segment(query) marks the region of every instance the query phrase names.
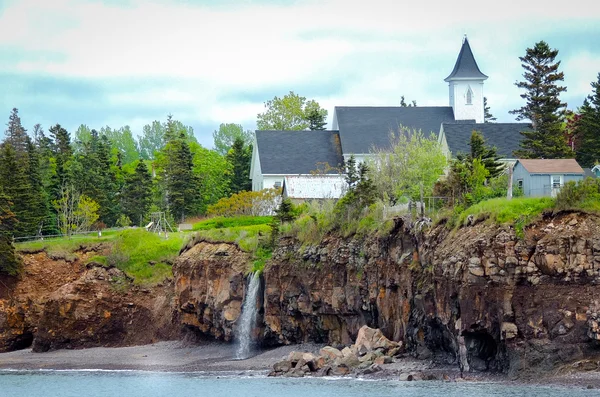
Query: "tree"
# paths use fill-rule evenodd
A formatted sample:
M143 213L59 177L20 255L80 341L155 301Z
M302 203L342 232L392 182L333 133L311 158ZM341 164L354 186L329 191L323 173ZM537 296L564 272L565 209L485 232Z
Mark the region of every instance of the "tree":
M17 275L21 266L21 262L12 243L13 233L18 222L14 214L11 210L12 204L0 186L0 273L4 273L13 276Z
M133 163L141 157L138 149L138 145L133 136L129 126L125 126L119 129L111 129L108 126L100 130L101 135L105 135L110 142L112 147L116 150L120 157L122 165Z
M121 197L121 205L123 213L130 219L137 223L141 221L148 212L151 204L152 194L152 178L148 169L144 161L138 161L134 173L126 175Z
M580 115L576 118L575 125L575 133L577 141L576 158L580 165L587 167L591 167L600 161L600 72L596 82L591 82L592 90L592 94L587 97L579 111Z
M236 138L232 147L227 154L226 158L229 163L231 168L230 191L233 193L238 193L241 191L247 191L251 190L250 169L252 146L244 146L243 138Z
M9 117L9 122L7 123L6 138L6 142L11 144L14 149L19 160L26 156L27 150L27 144L28 136L26 132L21 123L17 108L13 108L11 113Z
M225 124L223 123L219 125L219 129L213 132L213 139L215 151L223 156L225 156L233 145L236 139L241 138L245 146L246 145L251 145L253 140L253 134L251 130L244 131L243 127L239 124L229 123Z
M484 122L487 123L495 122L498 119L492 115L486 97L484 97Z
M77 232L88 231L92 225L98 218L99 205L95 201L88 197L77 192L72 185L64 185L61 187L60 198L52 202L57 212L58 228L62 234L70 237L73 233Z
M57 123L55 126L51 127L49 131L53 140L53 156L55 160L55 174L53 184L53 193L56 198L61 186L65 185L70 178L70 172L69 168L73 152L71 144L70 134Z
M416 100L412 100L410 104L407 104L405 100L405 96L403 94L401 97L400 106L403 107L417 107L417 103Z
M291 91L282 98L276 96L271 100L265 102L265 113L259 113L257 117L257 128L260 130L306 130L310 125L308 118L308 113L312 113L316 111L319 115L323 115L324 120L327 115L327 111L321 108L318 103L313 100L307 102L305 97L300 96Z
M201 188L199 192L200 203L198 209L200 213L206 213L208 206L217 203L220 199L228 196L230 192L231 165L226 158L215 151L207 149L199 145L195 148L192 144L191 148L194 154L194 165L193 172L201 181Z
M162 124L158 121L153 121L152 124L144 126L142 135L139 139L139 143L140 157L145 160L153 160L155 157L155 152L159 151L163 147L164 139L164 128Z
M499 175L502 171L503 164L497 161L501 158L496 154L496 148L487 146L483 135L477 131L473 131L470 140L470 144L471 149L470 158L471 160L478 159L488 171L489 177L493 178Z
M319 104L315 100L311 100L306 103L305 108L305 117L309 124L308 127L311 130L325 130L327 114L328 114L327 110L321 108Z
M371 167L373 179L378 193L382 199L389 199L393 204L403 199L420 200L422 186L424 196L431 196L436 181L443 175L447 162L447 158L435 136L425 137L421 132L401 127L397 133L391 136L391 149L380 151L372 162Z
M522 148L514 153L519 157L530 158L564 158L572 155L562 131L562 125L566 103L560 102L560 93L566 91L566 87L561 86L556 83L564 80L564 72L558 72L560 61L554 62L559 50L550 48L546 42L540 41L532 48L527 48L525 56L519 58L525 71L523 75L524 81L518 82L514 85L527 91L520 96L527 101L521 108L510 111L511 114L517 115L517 120L530 120L532 124L532 131L523 131L524 140L520 143Z

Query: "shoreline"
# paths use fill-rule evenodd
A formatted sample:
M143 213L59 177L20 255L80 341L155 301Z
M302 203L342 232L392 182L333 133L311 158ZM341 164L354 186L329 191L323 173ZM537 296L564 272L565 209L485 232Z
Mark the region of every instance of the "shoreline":
M231 344L210 342L194 345L180 341L165 341L147 345L120 347L100 347L72 350L58 350L41 353L35 353L28 349L4 353L0 353L0 372L56 371L91 372L158 372L178 374L195 374L212 377L267 377L274 364L286 357L292 351L318 352L323 345L309 343L305 344L282 346L267 350L263 350L248 359L240 360L235 358L236 346ZM524 378L512 379L503 374L475 373L468 373L461 377L458 368L452 365L434 365L429 362L404 357L390 364L382 364L382 371L369 375L360 375L352 374L339 378L373 380L400 380L401 373L435 374L437 381L454 382L471 382L518 383L525 384L600 389L600 372L578 372L562 374L550 374L541 378L529 379Z

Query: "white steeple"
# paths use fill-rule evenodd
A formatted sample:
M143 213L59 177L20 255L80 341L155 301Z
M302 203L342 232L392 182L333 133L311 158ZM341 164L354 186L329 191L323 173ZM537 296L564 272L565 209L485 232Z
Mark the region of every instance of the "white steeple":
M449 83L449 104L453 108L454 114L456 120L474 120L478 123L484 123L483 83L488 77L480 71L475 60L468 41L465 35L460 52L453 70L449 76L444 80Z

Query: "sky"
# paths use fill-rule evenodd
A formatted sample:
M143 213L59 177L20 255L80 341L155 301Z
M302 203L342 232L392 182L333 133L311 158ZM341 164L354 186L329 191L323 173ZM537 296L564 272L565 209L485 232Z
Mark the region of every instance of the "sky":
M93 128L130 126L134 134L140 134L144 125L156 120L165 121L168 114L194 128L197 139L206 147L212 147L212 133L222 123L237 123L254 131L257 114L264 110L264 102L292 91L320 103L329 113L330 127L334 106L398 106L402 95L422 106L448 106L448 89L444 79L452 70L466 33L481 71L490 77L483 86L491 111L501 123L515 121L508 111L523 106L522 91L513 85L523 77L519 56L541 39L557 50L568 91L560 96L574 111L591 92L590 83L600 74L600 0L571 0L567 3L548 0L495 1L445 0L411 2L396 0L240 0L0 0L0 119L7 120L12 108L18 108L25 129L39 122L46 129L58 122L73 133L81 123Z

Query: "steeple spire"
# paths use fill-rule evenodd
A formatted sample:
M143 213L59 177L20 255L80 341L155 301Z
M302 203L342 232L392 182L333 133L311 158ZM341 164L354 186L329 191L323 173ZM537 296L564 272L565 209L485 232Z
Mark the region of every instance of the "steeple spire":
M449 76L444 80L447 82L454 80L485 80L489 77L481 72L475 60L466 35L465 33L463 40L462 46L453 70Z

